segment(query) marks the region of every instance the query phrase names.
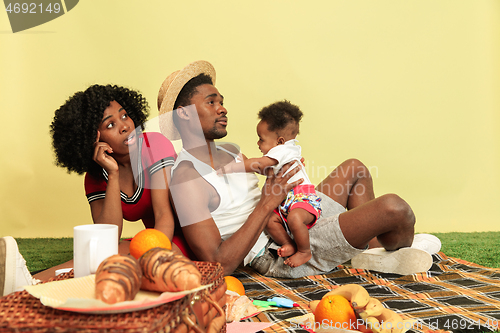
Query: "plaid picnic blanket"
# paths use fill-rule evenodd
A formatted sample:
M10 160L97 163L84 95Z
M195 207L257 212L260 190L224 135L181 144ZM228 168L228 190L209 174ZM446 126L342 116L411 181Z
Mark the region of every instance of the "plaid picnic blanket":
M294 332L309 332L296 323L285 320L309 313L308 302L318 300L335 285L353 283L362 285L369 292L370 296L378 299L387 307L398 313L405 319L417 319L407 332L414 333L441 330L455 332L484 332L500 330L500 269L488 268L459 259L447 257L443 252L433 255L433 265L428 272L404 276L350 268L342 265L327 274L294 279L269 278L259 274L249 267L240 267L233 275L242 281L246 290L246 295L253 300L266 300L273 297L286 297L297 303L299 307L263 312L244 321L257 321L275 323L263 332Z

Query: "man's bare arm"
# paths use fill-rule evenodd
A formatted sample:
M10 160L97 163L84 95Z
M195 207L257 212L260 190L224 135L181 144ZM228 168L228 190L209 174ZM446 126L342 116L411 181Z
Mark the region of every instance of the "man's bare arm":
M211 185L206 182L194 169L184 167L177 169L172 180L171 189L174 204L187 242L199 260L220 262L224 268L224 274L231 274L238 266L254 245L274 210L285 197L289 190L301 182L299 181L287 185L287 181L295 171L283 176L281 171L276 177L268 177L264 186L262 195L254 210L248 217L246 222L227 240L223 241L218 228L210 214L210 208L214 209L217 207L210 207L214 192Z

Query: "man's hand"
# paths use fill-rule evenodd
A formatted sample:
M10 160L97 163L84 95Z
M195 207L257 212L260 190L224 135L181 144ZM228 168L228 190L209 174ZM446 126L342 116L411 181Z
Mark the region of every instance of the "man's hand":
M281 202L286 198L288 192L293 188L303 182L303 179L300 179L292 183L288 183L289 179L298 172L300 171L300 166L296 167L286 174L286 172L292 165L294 163L293 161L284 165L281 169L275 176L273 172L268 172L267 178L265 183L262 189L261 203L267 206L274 208L278 207Z

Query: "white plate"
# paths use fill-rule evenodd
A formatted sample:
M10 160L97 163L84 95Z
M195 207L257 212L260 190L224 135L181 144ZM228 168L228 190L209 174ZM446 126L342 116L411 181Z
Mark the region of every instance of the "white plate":
M211 285L206 285L195 289L179 292L170 292L160 293L140 290L133 300L112 304L108 304L95 298L95 275L91 275L84 277L51 282L30 286L24 287L31 295L39 299L43 305L61 310L91 314L105 314L122 313L147 309L180 299L186 295L208 288Z

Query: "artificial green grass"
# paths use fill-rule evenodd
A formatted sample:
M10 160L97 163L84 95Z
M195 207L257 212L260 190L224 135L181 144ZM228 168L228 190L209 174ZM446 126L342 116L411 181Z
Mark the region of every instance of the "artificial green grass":
M28 270L32 273L40 271L68 261L73 258L73 238L17 238L16 240L18 244L19 250L25 259L27 263Z
M498 268L500 267L500 252L499 250L500 232L481 232L465 233L453 232L451 233L433 233L441 240L442 244L441 251L448 256L458 258L484 266ZM73 256L73 238L18 238L17 240L20 252L24 257L30 272L35 272L46 269L65 262L71 260Z
M488 267L496 268L500 268L500 232L476 232L466 233L453 232L449 233L433 233L442 241L442 247L441 251L450 257L460 258L461 259Z

